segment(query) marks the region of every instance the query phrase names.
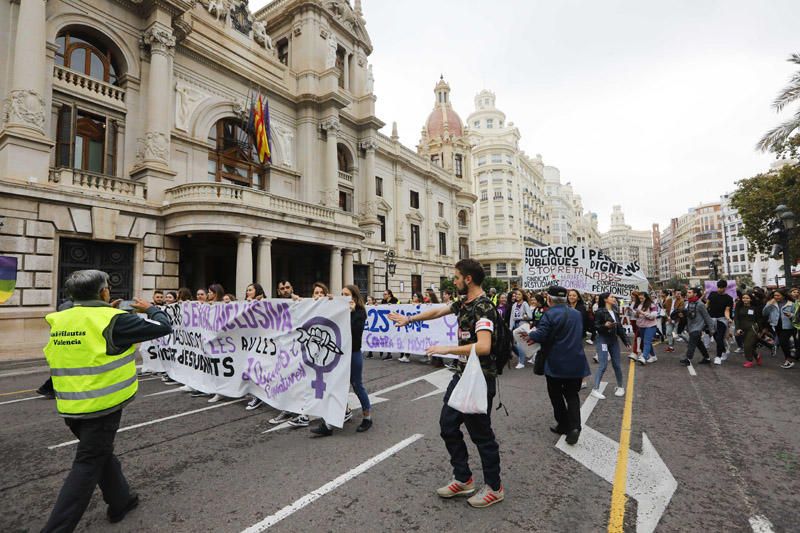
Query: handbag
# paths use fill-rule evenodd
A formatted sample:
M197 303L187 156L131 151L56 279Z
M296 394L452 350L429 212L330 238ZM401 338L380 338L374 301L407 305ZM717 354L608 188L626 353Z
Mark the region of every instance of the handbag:
M473 343L469 357L458 383L454 387L448 400L448 406L464 414L486 414L488 407L488 394L486 381Z
M541 348L534 358L533 369L534 374L540 376L545 374L545 363L551 349L553 341L562 331L566 323L566 314L552 336L541 346Z

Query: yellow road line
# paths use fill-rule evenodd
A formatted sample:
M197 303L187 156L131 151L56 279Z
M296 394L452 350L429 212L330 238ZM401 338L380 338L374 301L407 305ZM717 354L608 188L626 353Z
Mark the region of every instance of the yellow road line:
M5 396L23 393L29 392L33 392L37 389L29 389L27 390L22 390L10 392L2 393L0 393L0 396Z
M626 395L619 442L619 447L615 471L612 494L610 515L608 529L608 533L623 533L623 527L626 499L626 487L629 449L632 420L632 408L634 385L634 378L636 365L635 361L631 360L629 366L626 388Z

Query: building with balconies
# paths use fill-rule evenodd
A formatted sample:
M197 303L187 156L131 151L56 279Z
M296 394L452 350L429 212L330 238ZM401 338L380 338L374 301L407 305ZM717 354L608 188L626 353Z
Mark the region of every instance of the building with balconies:
M646 277L652 277L655 273L655 258L653 238L652 232L647 230L633 230L631 226L625 223L624 214L620 206L613 206L609 231L601 235L601 248L604 254L623 266L637 261Z
M72 270L97 267L110 273L112 297L150 296L155 289L199 288L216 281L243 299L246 285L256 280L271 294L279 279L289 279L299 294L308 295L315 280L326 282L336 294L343 284L356 283L365 293L380 294L385 287L385 253L392 248L398 268L388 284L401 299L452 274L452 264L471 249L472 187L455 169L435 163L378 131L385 123L375 116L374 80L368 59L373 49L359 1L310 2L302 0L275 0L254 14L245 2L169 0L26 0L0 3L0 17L7 31L0 33L0 89L6 107L0 129L0 214L6 218L0 232L0 254L18 258L17 290L0 311L0 328L5 340L0 352L27 353L44 345L47 329L43 317L66 297L62 283ZM250 104L259 93L268 105L271 160L260 162L247 127Z

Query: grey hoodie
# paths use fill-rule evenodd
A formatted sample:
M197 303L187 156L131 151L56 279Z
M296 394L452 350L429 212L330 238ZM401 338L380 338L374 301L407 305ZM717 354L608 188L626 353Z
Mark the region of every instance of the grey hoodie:
M701 331L707 326L712 335L716 329L716 324L715 319L711 318L706 307L699 299L697 302L687 302L686 306L687 326L687 330L691 333Z

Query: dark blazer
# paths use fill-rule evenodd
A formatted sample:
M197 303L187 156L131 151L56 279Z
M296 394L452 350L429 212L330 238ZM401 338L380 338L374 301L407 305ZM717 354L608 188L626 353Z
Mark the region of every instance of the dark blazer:
M583 319L580 312L565 305L558 305L548 309L544 314L539 322L535 331L531 331L529 335L530 339L550 348L545 363L545 375L556 378L579 379L590 375L591 373L585 354L583 346Z
M607 309L605 307L599 308L595 314L595 326L599 334L608 337L618 336L622 341L624 345L629 346L629 341L624 328L620 322L620 314L616 311L616 321L611 315ZM615 322L615 325L608 329L605 325L606 322Z

